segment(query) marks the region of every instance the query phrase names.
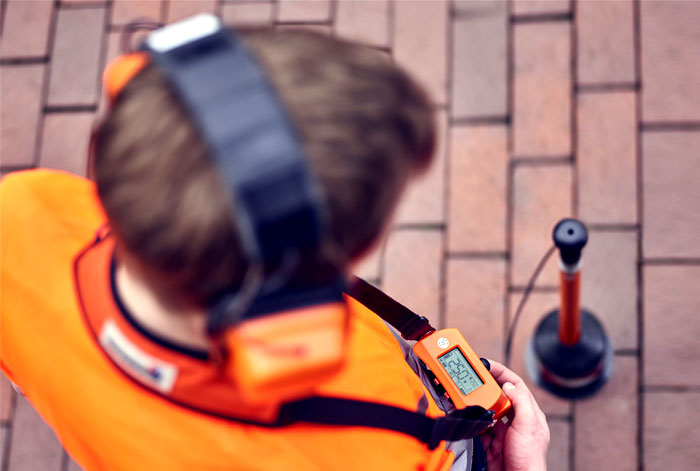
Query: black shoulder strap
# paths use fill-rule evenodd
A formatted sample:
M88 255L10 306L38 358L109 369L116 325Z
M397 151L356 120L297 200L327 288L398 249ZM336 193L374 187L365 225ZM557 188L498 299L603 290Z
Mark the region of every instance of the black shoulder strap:
M380 290L366 281L358 277L354 277L352 284L351 291L347 294L361 303L399 331L404 339L409 340L417 340L429 333L435 330L430 324L428 319L415 313Z
M430 449L436 448L442 440L454 441L476 437L493 424L494 411L488 411L479 406L472 406L461 410L457 410L442 417L432 418L423 414L384 404L332 397L313 397L285 404L282 408L275 425L282 426L298 422L346 426L359 426L391 430L411 436L428 445Z

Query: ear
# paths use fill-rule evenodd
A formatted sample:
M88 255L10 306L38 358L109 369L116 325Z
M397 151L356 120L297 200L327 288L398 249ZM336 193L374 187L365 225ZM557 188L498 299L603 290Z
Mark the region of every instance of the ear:
M110 62L105 69L103 75L103 84L111 105L116 98L130 80L149 63L149 56L144 52L136 52L122 55L121 55Z

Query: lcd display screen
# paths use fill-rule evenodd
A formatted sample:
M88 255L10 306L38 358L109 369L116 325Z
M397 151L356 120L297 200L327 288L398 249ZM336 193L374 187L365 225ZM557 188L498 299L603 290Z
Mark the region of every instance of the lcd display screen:
M481 379L467 360L459 348L455 348L438 358L438 359L459 389L465 396L484 384Z

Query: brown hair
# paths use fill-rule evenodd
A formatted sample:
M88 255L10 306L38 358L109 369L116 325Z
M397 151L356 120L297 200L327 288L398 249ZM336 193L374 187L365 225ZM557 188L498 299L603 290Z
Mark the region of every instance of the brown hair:
M436 130L427 94L400 68L378 50L309 31L247 27L236 30L268 74L298 132L324 196L329 219L329 239L343 260L353 259L367 250L382 232L410 175L427 167L434 152ZM202 141L160 71L150 64L126 85L95 134L93 167L98 193L116 236L127 252L159 276L161 282L199 304L210 303L220 292L241 281L246 265L231 216L231 203Z

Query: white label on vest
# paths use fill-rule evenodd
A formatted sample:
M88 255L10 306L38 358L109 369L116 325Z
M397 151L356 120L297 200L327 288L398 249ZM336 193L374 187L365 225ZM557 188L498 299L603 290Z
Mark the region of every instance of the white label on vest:
M148 354L135 345L124 335L113 321L107 320L100 333L99 340L101 345L110 357L121 367L132 376L142 382L159 390L164 393L169 393L173 388L177 375L177 368L172 364L164 362Z
M448 347L449 345L449 341L447 338L443 337L439 338L437 343L440 348L444 349Z

